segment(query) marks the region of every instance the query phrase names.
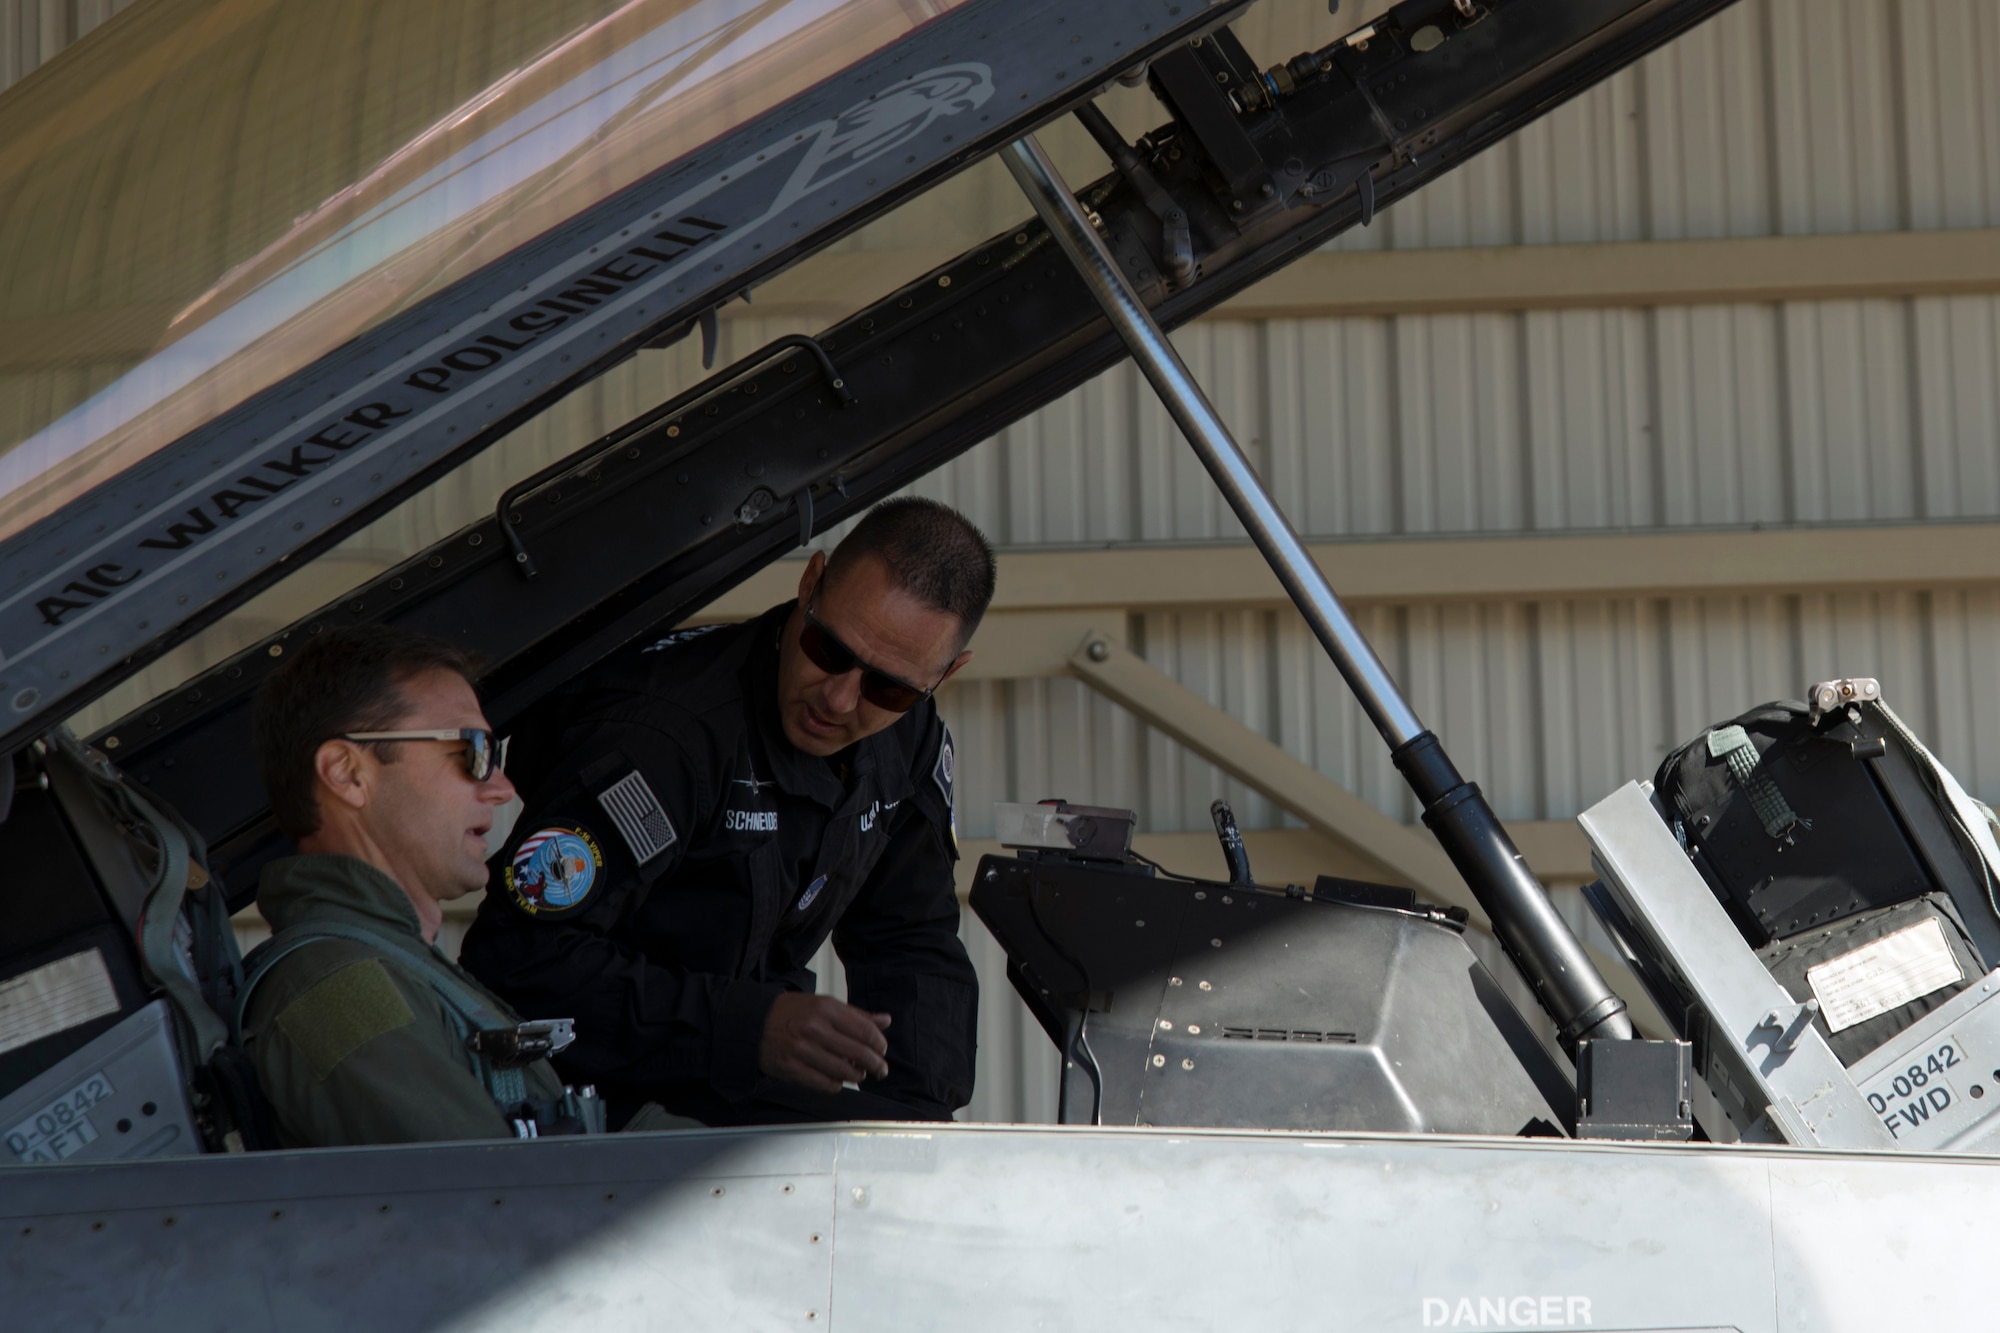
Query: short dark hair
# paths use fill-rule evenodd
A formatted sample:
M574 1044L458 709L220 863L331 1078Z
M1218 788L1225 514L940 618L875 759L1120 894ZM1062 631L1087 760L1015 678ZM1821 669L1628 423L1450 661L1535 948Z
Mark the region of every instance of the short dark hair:
M906 496L891 499L875 506L837 546L828 562L829 573L865 553L877 555L889 568L898 586L929 608L956 616L963 627L961 646L970 639L993 598L996 580L995 558L989 541L971 521L946 505L922 497Z
M401 685L436 668L451 671L470 681L478 671L474 656L444 641L409 631L376 624L329 629L310 639L262 686L255 704L252 724L254 749L262 779L280 827L294 842L315 832L321 824L316 795L316 754L322 743L351 731L392 730L408 709ZM379 752L385 762L393 762L398 746L386 743Z

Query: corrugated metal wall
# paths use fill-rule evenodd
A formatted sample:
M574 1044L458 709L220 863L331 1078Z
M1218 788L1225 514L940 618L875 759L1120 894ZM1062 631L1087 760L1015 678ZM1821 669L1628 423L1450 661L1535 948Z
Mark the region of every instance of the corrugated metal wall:
M1176 339L1301 528L1313 536L1643 529L2000 517L2000 298L1928 298L1199 324ZM2000 7L1989 0L1748 0L1334 245L1336 249L1414 248L2000 227ZM1649 775L1665 750L1709 722L1831 674L1879 674L1897 707L1978 795L2000 800L2000 587L1946 587L1838 596L1442 603L1363 609L1364 626L1421 711L1508 818L1567 818L1624 779ZM1009 430L917 486L970 512L1002 545L1227 540L1241 534L1131 370L1119 369ZM1280 813L1071 680L957 685L945 703L961 742L962 831L988 833L992 801L1060 795L1136 807L1150 830L1203 828L1212 796L1231 798L1249 828L1282 823ZM1294 616L1262 611L1146 615L1131 627L1135 647L1193 689L1399 819L1414 813L1383 752ZM485 511L505 484L699 376L686 347L633 361L350 543L358 576L385 553L408 552ZM987 979L979 1117L1036 1119L1053 1110L1054 1052L1007 992L996 951L975 923L967 928ZM986 166L843 243L842 249L967 246L1027 212L1004 173ZM120 5L0 0L0 78L17 76ZM1263 6L1237 28L1260 59L1317 46L1386 6L1370 3L1329 20L1318 0ZM147 673L146 695L215 659L286 612L282 596ZM726 321L725 358L790 330L781 320ZM1078 180L1101 170L1075 131L1057 125L1047 137ZM1108 106L1129 131L1158 118L1138 92L1119 92Z
M14 83L119 12L130 7L137 0L5 0L0 5L0 90Z

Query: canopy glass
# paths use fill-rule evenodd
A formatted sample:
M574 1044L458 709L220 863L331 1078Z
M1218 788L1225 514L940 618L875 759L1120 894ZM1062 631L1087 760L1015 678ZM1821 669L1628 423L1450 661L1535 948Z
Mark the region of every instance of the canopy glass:
M124 14L0 97L0 539L12 534L286 376L646 175L902 37L963 0L494 0L470 7L441 0L152 0Z

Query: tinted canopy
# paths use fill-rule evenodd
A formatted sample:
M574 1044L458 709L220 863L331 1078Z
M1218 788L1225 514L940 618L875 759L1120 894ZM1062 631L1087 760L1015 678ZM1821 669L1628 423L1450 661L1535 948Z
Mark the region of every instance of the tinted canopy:
M332 350L653 171L894 41L961 0L484 0L474 7L435 0L155 0L132 9L0 97L0 539L10 535Z

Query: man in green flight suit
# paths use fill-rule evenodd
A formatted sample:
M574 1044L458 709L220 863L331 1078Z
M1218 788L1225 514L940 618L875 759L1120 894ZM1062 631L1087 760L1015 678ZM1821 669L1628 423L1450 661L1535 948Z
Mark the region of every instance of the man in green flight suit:
M255 751L277 821L302 853L265 866L256 901L276 934L252 966L240 1031L285 1146L322 1146L526 1136L584 1130L593 1117L590 1099L568 1096L545 1055L565 1040L559 1024L520 1025L517 1014L434 947L444 902L485 887L488 832L496 810L514 797L501 752L469 680L474 664L451 645L399 630L370 626L328 631L311 640L263 687L253 721ZM649 1107L627 1127L636 1130L691 1123Z

